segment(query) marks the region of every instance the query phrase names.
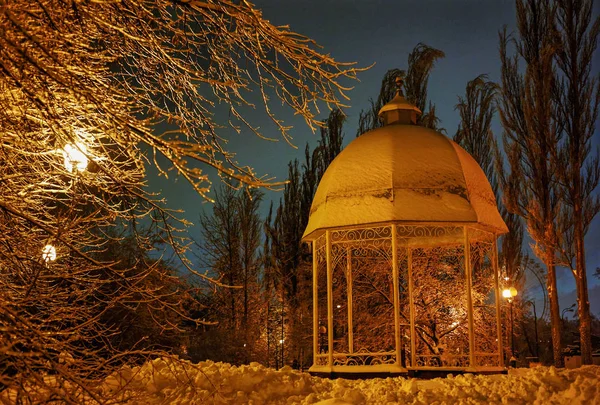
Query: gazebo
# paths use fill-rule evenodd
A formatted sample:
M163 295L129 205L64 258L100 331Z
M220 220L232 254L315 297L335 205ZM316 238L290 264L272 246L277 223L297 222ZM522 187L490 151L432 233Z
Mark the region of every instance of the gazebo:
M406 101L400 89L395 98L378 112L384 126L368 132L353 141L339 154L326 171L315 194L303 240L313 246L313 364L309 371L313 374L325 376L378 375L418 375L454 372L503 372L503 365L496 239L508 230L497 209L494 193L483 171L472 157L456 143L436 131L416 125L419 109Z

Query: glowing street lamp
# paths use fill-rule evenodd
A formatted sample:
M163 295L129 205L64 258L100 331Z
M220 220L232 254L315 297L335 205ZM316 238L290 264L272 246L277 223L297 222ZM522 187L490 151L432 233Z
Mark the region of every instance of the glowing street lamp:
M279 342L281 346L281 365L283 368L284 364L284 348L285 338L284 340L283 338L279 340Z
M88 159L86 155L86 149L84 143L78 142L74 144L66 144L63 150L64 165L67 171L72 172L75 170L82 172L87 168L88 163Z
M502 295L509 303L510 309L511 334L511 358L514 358L514 330L513 307L513 299L518 293L515 287L511 287L503 290Z
M517 288L511 287L509 288L504 289L502 293L503 297L507 299L509 303L513 301L512 300L518 293L516 289Z
M50 261L55 261L57 256L55 247L49 244L42 249L42 259L47 263Z

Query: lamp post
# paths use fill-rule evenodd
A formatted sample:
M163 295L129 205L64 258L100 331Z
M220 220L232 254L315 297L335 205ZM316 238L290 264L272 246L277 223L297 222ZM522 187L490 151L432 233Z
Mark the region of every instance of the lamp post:
M508 301L510 308L510 312L511 334L511 362L513 361L515 352L514 345L514 330L513 307L513 299L517 294L517 290L513 287L509 287L511 288L504 289L502 294L504 298Z
M535 302L532 300L528 300L530 301L526 301L526 303L530 303L532 305L534 317L534 321L535 339L535 355L538 359L537 361L539 361L539 342L538 334L537 315L536 311Z
M561 318L564 328L565 318L565 313L568 312L572 313L575 311L574 309L576 305L576 302L569 307L563 309L561 313Z

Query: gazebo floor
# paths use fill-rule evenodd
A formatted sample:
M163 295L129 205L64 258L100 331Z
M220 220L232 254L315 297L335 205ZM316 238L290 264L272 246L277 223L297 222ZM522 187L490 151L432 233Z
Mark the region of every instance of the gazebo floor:
M339 371L325 372L321 372L309 371L310 374L317 377L335 379L339 378L352 380L357 379L387 378L396 377L408 377L408 371L402 372L347 372Z
M408 370L408 377L424 379L431 379L441 377L443 378L449 375L455 376L465 374L486 375L503 374L507 374L508 370L504 368L459 369L431 368L421 368L417 369L412 369Z
M440 377L444 378L450 375L455 376L465 374L487 375L500 374L507 374L507 369L498 367L496 368L464 369L456 368L433 368L435 367L412 369L408 369L389 371L374 370L370 371L366 369L349 371L340 370L344 367L336 367L337 370L329 371L308 371L311 375L323 378L338 379L336 378L351 379L393 378L397 377L427 379L431 379Z

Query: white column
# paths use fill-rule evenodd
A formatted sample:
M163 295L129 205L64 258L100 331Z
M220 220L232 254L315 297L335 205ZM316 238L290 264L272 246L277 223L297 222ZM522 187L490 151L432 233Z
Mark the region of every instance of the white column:
M348 315L347 313L348 321L348 350L350 354L354 352L353 347L353 306L352 283L352 268L351 264L352 256L352 250L350 246L346 250L347 260L347 274L346 278L347 284L347 305Z
M494 236L493 247L493 253L492 262L494 274L494 283L496 314L497 335L498 353L499 358L498 365L502 366L504 363L502 331L501 324L502 326L500 293L499 282L498 257L497 239L495 234Z
M398 271L397 238L396 226L391 224L392 246L392 263L393 285L394 314L396 357L396 365L400 367L401 349L400 341L401 337L400 335L399 314L399 291L398 281L399 276Z
M472 278L470 256L470 246L468 236L468 228L463 226L464 238L464 249L465 271L467 295L468 330L469 344L469 367L475 367L476 363L474 337L473 308L472 301Z
M411 339L411 367L416 367L416 340L415 319L414 296L413 276L412 257L412 249L409 245L407 248L408 260L408 278L409 300L409 315Z
M318 332L319 334L318 325L318 259L317 244L315 239L312 243L313 255L313 366L317 366L318 342Z
M328 364L331 368L333 365L333 305L332 276L331 249L331 245L330 232L328 229L326 232L326 256L327 278L327 301L328 309L327 307L328 319Z

